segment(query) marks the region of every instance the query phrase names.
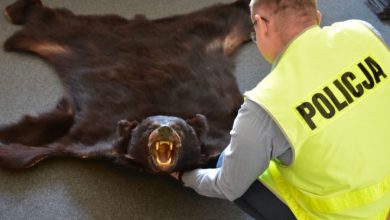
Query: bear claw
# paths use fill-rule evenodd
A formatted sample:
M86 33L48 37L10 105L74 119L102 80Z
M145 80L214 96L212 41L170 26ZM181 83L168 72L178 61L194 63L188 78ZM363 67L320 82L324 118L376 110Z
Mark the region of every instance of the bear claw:
M4 14L5 18L10 22L12 22L11 16L10 16L8 11L6 10L5 9Z

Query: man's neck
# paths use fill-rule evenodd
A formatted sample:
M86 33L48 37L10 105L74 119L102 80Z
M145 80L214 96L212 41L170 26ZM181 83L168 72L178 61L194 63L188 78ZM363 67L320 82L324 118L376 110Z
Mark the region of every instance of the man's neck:
M272 63L272 70L276 67L284 53L291 44L292 43L300 36L308 30L318 25L318 24L315 23L310 26L305 27L305 29L300 29L296 34L292 35L291 36L288 41L284 44L282 45L284 45L273 62Z

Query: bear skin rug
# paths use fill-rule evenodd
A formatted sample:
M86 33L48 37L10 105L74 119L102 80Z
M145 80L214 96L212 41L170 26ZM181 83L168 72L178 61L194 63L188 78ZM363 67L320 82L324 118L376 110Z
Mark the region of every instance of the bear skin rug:
M131 20L115 15L77 15L66 9L53 9L44 6L40 0L19 0L5 8L5 15L12 24L24 26L4 43L4 50L32 53L42 58L54 68L66 91L54 109L36 116L26 115L15 123L0 126L0 163L2 167L10 169L21 169L28 168L47 158L64 157L73 157L83 159L105 159L127 167L154 173L166 173L210 166L224 148L228 145L230 137L229 133L238 110L243 100L234 75L234 64L232 56L237 49L249 39L252 28L249 12L249 0L241 0L228 4L219 4L187 14L152 20L138 14Z

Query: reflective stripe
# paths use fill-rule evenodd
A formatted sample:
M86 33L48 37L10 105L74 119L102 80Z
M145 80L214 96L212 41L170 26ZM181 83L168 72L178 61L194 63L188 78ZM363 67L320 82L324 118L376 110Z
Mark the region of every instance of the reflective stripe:
M315 218L308 215L310 214L304 210L296 201L289 191L285 186L284 182L286 182L279 172L277 170L275 163L271 161L268 168L259 178L260 181L266 186L285 203L286 203L297 219L302 220L315 220ZM277 172L272 172L275 171Z
M293 197L304 201L307 206L313 211L331 213L336 213L340 211L365 205L373 202L383 197L384 194L390 192L390 175L386 178L378 183L362 189L357 190L341 195L329 198L320 198L313 195L308 195L298 190L287 182L281 175L278 169L274 163L271 164L269 168L270 171L274 180L277 184L279 190L286 191L282 193L290 194ZM360 199L364 197L364 200Z

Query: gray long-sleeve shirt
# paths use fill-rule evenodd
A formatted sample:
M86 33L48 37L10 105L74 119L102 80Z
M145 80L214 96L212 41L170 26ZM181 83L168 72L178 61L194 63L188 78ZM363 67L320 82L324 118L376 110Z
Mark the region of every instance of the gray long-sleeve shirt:
M278 126L265 110L256 103L248 99L242 105L231 131L231 139L230 143L222 153L224 154L224 161L221 168L209 169L198 169L184 173L183 178L184 185L192 188L198 193L205 196L227 199L232 201L240 197L258 177L259 175L263 173L272 159L276 159L288 166L292 162L293 156L292 150L290 145ZM383 40L379 32L369 23L361 21L364 24Z
M259 175L267 168L270 160L274 158L277 158L287 165L292 161L292 152L289 144L280 129L267 113L256 103L250 100L246 100L240 109L231 131L231 142L223 152L224 156L224 161L221 168L211 169L198 169L184 173L183 178L185 185L192 188L200 194L207 196L227 199L233 201L242 195Z

